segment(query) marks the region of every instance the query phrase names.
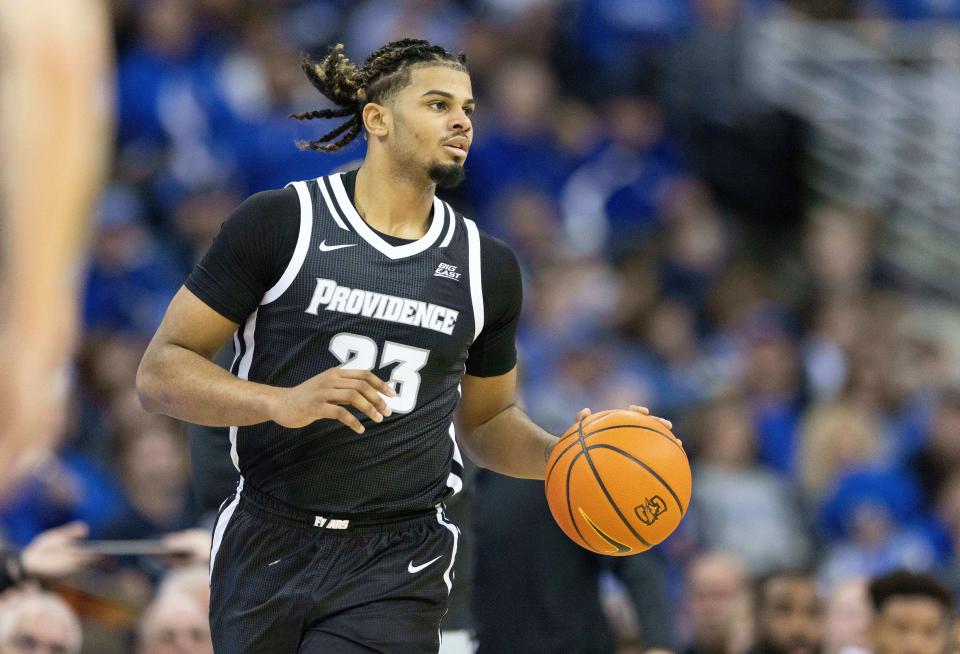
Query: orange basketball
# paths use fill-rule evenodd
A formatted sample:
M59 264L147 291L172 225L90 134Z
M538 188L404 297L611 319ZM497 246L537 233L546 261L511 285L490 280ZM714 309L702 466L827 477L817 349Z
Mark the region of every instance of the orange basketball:
M675 530L688 509L692 488L691 472L686 454L669 429L654 418L624 409L594 413L570 428L556 444L547 464L545 486L548 503L553 517L567 536L586 549L606 555L623 556L639 553L661 542Z

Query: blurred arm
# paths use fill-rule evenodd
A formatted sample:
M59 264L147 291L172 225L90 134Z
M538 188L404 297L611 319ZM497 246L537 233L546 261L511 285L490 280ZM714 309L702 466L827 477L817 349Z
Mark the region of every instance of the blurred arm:
M0 0L0 152L4 155L0 170L0 308L0 367L6 372L0 382L0 463L7 473L0 478L0 493L46 455L61 430L68 385L67 374L75 335L78 280L86 248L88 219L105 167L109 145L111 52L107 12L101 0Z
M0 150L5 154L2 170L3 259L9 324L24 327L24 334L40 335L50 331L52 322L60 324L72 317L80 260L88 241L86 231L89 215L103 176L109 146L110 112L110 43L106 9L99 0L30 0L0 0L0 41L3 47L0 96Z

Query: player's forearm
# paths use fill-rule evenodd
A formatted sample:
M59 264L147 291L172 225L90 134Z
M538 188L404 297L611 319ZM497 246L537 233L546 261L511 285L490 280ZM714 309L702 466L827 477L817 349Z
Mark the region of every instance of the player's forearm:
M531 479L544 479L547 457L557 438L534 423L518 406L512 405L462 436L460 442L469 457L478 465L508 476Z
M143 405L148 411L165 414L191 423L210 426L241 426L262 423L271 419L271 407L278 388L242 380L197 353L172 344L148 348L137 374L137 390Z

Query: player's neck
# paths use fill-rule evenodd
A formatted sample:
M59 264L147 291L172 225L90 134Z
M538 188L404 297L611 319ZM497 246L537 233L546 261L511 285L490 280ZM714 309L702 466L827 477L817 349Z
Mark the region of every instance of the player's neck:
M372 161L368 157L357 172L354 202L358 213L371 227L385 234L407 239L419 239L427 232L430 224L435 186L432 182L423 183L416 181L402 171L394 170L384 162Z

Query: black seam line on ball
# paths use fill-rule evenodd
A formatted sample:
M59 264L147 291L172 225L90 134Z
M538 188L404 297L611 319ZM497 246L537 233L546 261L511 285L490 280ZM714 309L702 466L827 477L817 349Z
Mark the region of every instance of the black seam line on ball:
M582 419L578 427L578 437L585 457L591 469L598 484L611 505L623 523L638 540L649 548L652 544L645 540L628 521L614 501L599 475L590 455L587 447L584 441L584 437L582 429Z

